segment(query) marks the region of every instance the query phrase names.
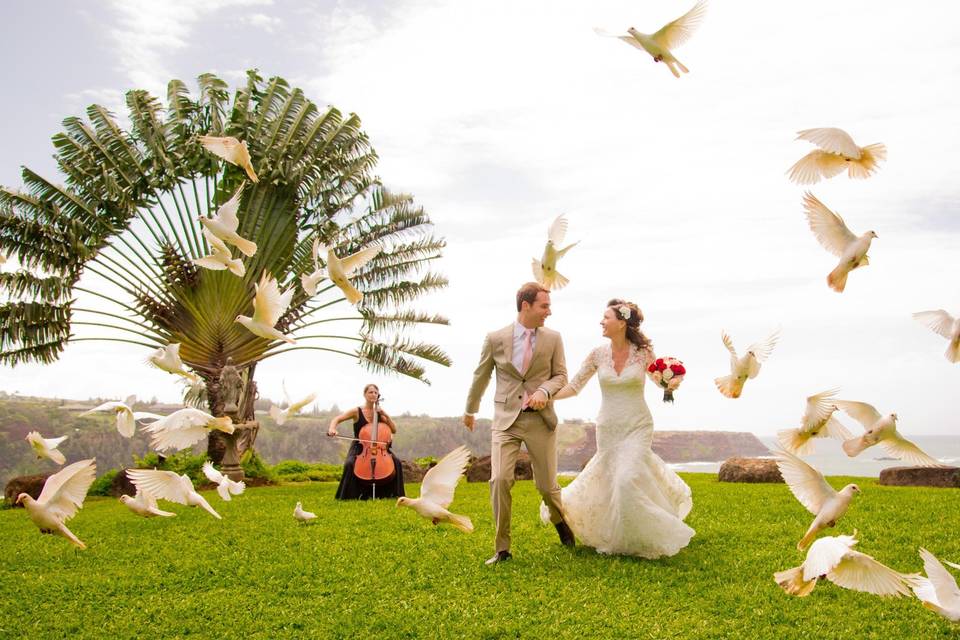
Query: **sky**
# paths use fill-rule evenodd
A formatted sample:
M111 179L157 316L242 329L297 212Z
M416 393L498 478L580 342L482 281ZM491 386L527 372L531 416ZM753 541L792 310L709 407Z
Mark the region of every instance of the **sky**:
M911 318L912 312L942 308L960 315L960 186L955 155L960 146L960 46L955 32L960 6L947 0L915 6L854 0L766 4L713 1L695 35L674 53L691 71L678 80L643 52L592 30L651 32L687 11L693 1L296 2L292 0L112 1L17 3L6 8L10 30L0 42L7 99L0 102L0 185L19 187L21 165L58 180L50 139L65 118L96 102L122 114L124 91L139 87L164 97L167 81L213 72L237 87L249 68L284 77L318 104L358 114L380 158L377 173L389 189L412 193L449 244L436 268L450 279L450 287L417 302L417 308L449 316L451 326L423 329L416 337L441 345L453 359L452 367L427 366L432 385L370 373L345 357L299 351L265 361L256 370L261 395L280 399L283 380L293 397L316 391L320 408L358 404L366 381L380 383L387 410L397 414L460 415L485 333L512 322L515 290L531 277L530 260L541 255L549 223L562 212L569 218L568 241L580 241L557 266L571 284L554 294L548 326L562 332L571 376L591 348L603 343L599 323L608 298L623 297L639 304L657 355L680 357L689 371L673 405L663 404L652 385L646 393L658 429L739 429L764 434L799 424L806 396L837 386L841 398L870 402L882 413L897 412L903 434L960 434L957 404L960 368L942 357L947 342ZM889 159L865 182L841 176L809 188L855 232L876 231L868 267L853 272L843 295L829 290L824 279L837 262L810 233L800 202L805 189L787 181L785 170L814 147L795 138L799 129L840 126L861 145L886 143ZM139 396L177 402L180 387L167 375L144 366L147 351L130 345L84 342L69 346L57 364L0 368L0 390L70 398ZM730 370L720 331L726 330L741 351L779 327L782 337L761 372L736 401L721 397L712 380ZM577 397L557 404L560 418L594 419L601 401L596 380ZM492 416L492 381L479 416Z

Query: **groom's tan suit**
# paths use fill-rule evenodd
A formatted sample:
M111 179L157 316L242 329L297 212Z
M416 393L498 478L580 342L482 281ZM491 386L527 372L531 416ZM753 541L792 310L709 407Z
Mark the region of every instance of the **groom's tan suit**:
M539 389L551 398L568 382L563 347L559 333L542 327L535 330L532 356L526 370L521 371L514 364L514 322L510 325L487 335L466 403L466 414L475 414L479 409L480 401L488 385L491 373L496 370L495 410L492 428L491 463L491 498L496 526L496 552L510 549L511 489L514 483L515 466L521 443L526 444L533 470L535 484L550 512L552 523L563 521L560 489L556 481L557 469L556 436L557 417L550 399L542 410L523 409L524 394L531 396Z

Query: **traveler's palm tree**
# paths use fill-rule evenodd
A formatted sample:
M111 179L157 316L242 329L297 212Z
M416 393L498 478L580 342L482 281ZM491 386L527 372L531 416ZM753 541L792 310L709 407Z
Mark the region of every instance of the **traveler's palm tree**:
M243 373L246 384L240 419L253 419L254 366L265 358L296 349L319 349L355 357L374 371L392 371L425 381L424 362L450 364L441 348L409 338L404 330L423 324L447 324L446 318L407 308L410 302L448 282L426 268L445 245L431 234L430 219L410 196L387 192L373 172L377 158L355 114L345 118L334 108L320 109L282 79L264 80L252 71L231 102L225 82L208 73L199 78L199 99L192 99L182 81L170 81L166 110L158 99L139 89L127 93L130 129L125 131L107 110L95 104L87 109L88 120L70 117L53 140L66 183L62 186L23 168L24 190L0 189L0 253L19 256L20 270L0 273L0 289L8 300L0 306L0 364L56 361L67 343L82 340L120 340L153 350L177 342L185 365L199 375L203 384L195 386L215 413L222 409L216 382L228 356ZM198 218L211 216L242 186L238 234L256 243L258 251L250 258L229 247L245 268L245 275L199 267L191 261L212 253ZM313 297L303 290L301 276L315 272L314 240L344 256L375 244L383 250L351 277L351 283L365 295L359 305L350 305L334 282L321 280ZM282 291L294 289L291 303L275 326L298 341L295 346L257 336L236 320L238 315L253 316L254 288L265 272L276 278ZM199 136L233 137L246 143L259 181L252 182L243 168L223 161L202 147Z

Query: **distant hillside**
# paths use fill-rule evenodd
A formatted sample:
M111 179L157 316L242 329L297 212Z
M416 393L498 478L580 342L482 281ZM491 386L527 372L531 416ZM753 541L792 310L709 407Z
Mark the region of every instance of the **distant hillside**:
M142 456L149 451L149 439L139 429L132 439L123 438L116 430L113 415L104 413L80 418L78 414L98 404L100 399L86 401L7 397L0 396L0 483L4 484L13 476L54 471L55 467L50 461L36 459L24 438L29 431L37 430L45 437L69 436L60 448L70 461L96 456L99 472L132 465L134 455ZM331 463L341 463L349 445L348 441L328 438L325 434L330 420L339 410L332 409L295 417L282 426L277 426L265 411L258 411L257 418L261 427L256 443L256 450L271 464L287 459ZM439 457L463 443L477 456L490 455L490 420L480 420L472 433L461 426L460 417L440 417L401 415L394 417L399 430L394 439L394 450L403 460L430 456ZM666 462L719 461L735 455L765 455L769 450L751 433L692 431L688 432L656 432L653 448ZM590 423L571 421L558 427L559 468L565 471L578 471L596 451L595 426ZM134 410L167 414L178 406L137 403ZM338 428L341 435L352 435L352 424L344 423ZM195 450L203 452L206 443L201 443Z

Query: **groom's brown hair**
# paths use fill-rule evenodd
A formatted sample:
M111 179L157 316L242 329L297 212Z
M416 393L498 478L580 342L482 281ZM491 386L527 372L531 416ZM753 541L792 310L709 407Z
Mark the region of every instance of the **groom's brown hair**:
M526 301L529 305L533 305L537 297L540 292L549 293L549 290L536 282L528 282L521 286L516 295L516 302L517 312L521 311L522 302Z

